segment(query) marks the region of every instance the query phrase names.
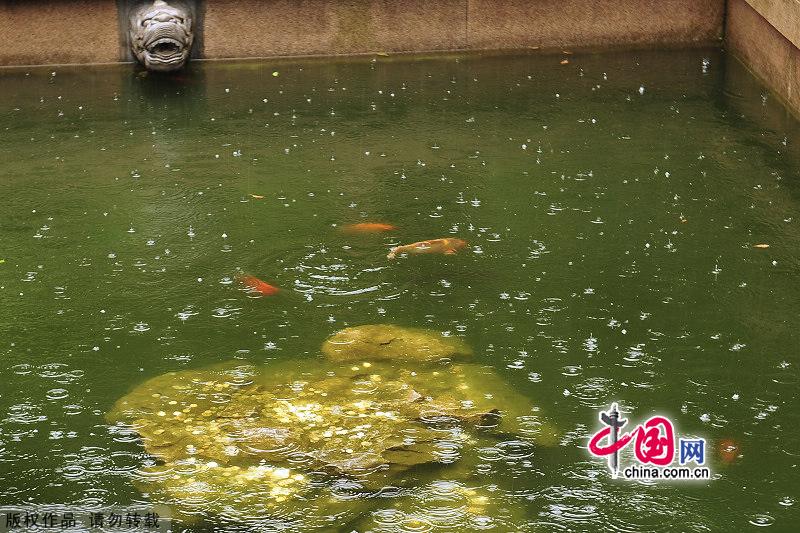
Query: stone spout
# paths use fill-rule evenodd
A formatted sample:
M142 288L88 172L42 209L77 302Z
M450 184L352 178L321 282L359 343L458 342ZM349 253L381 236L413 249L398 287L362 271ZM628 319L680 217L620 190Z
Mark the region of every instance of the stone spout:
M178 1L169 3L161 0L152 1L131 10L129 17L129 33L132 52L138 61L148 70L165 72L177 70L183 67L189 57L193 41L193 21L190 8Z

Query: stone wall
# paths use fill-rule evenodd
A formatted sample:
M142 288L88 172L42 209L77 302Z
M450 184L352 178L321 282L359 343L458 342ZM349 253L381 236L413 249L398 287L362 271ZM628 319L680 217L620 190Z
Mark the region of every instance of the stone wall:
M609 46L654 46L719 42L722 35L725 0L207 0L199 2L205 24L195 57L217 58L347 54L378 52L411 52L480 49L549 48ZM124 6L128 0L0 0L0 65L98 63L130 60L119 32L117 5Z
M36 1L14 0L0 0L0 65L24 65L115 62L119 60L120 52L116 4L114 0L46 0Z
M726 47L744 62L754 74L758 77L780 98L785 101L790 110L800 117L800 0L729 0L728 5L726 25Z
M204 57L219 58L287 55L346 54L376 52L402 52L469 49L561 48L568 47L664 45L717 42L722 38L724 2L720 0L353 0L346 1L327 0L207 0Z

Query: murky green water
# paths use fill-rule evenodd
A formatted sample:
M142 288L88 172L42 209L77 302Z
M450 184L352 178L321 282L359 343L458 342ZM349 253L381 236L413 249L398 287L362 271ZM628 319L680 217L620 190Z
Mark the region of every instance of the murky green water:
M196 64L177 80L138 77L128 68L6 70L0 74L0 370L0 507L8 509L121 507L162 500L137 488L151 459L134 435L108 423L104 415L133 387L169 371L197 370L220 362L314 369L321 366L320 344L345 326L375 323L422 327L462 338L475 350L474 362L492 369L560 428L557 446L532 445L526 435L503 434L455 449L456 464L413 469L385 490L359 490L357 481L338 486L359 504L316 510L331 519L317 530L556 531L669 531L792 530L798 522L800 284L796 283L800 258L800 130L737 64L716 50L571 55L568 66L547 55L375 60ZM644 483L610 479L605 461L589 457L586 439L600 427L597 416L616 400L634 424L656 413L670 415L679 434L706 437L710 482ZM241 500L221 519L200 498L182 505L197 514L188 529L310 529L312 511L283 516L253 516ZM385 259L390 246L439 237L460 237L472 245L460 254ZM275 297L253 298L233 278L247 272L283 289ZM470 514L452 488L489 493L498 510ZM398 230L381 234L343 234L338 227L353 222L386 222ZM317 508L313 498L292 509ZM738 447L732 454L718 450L731 442Z

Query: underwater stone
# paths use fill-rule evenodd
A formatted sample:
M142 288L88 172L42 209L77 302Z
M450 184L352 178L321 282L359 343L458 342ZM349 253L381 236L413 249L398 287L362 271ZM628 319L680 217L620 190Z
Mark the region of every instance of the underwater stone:
M409 477L404 473L423 464L427 473L446 472L458 478L469 474L456 465L473 462L478 449L490 447L511 435L538 444L551 444L553 429L537 415L529 399L519 394L489 367L468 363L429 363L422 361L399 364L394 360L332 362L321 358L310 365L301 365L294 359L259 366L225 363L202 369L172 372L148 380L117 401L106 417L110 423L137 431L146 450L158 463L141 469L137 483L146 492L174 507L176 512L201 506L210 512L273 516L282 519L325 520L324 515L384 505L381 501L372 501L369 495L390 486L402 486L421 472ZM464 346L437 347L435 353L463 353ZM520 422L533 417L537 422L536 432ZM312 514L308 509L308 501L318 502Z
M463 340L453 337L445 337L434 331L390 325L362 325L341 330L325 341L322 346L322 352L329 360L336 361L383 360L404 361L425 361L430 362L445 359L463 359L472 356L472 350Z

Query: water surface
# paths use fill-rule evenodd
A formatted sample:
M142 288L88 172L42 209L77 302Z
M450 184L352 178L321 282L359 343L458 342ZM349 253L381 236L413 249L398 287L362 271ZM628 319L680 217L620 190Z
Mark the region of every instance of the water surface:
M798 373L800 230L800 131L774 98L720 50L574 54L564 66L559 55L488 56L194 64L177 78L139 76L129 67L6 69L0 76L0 306L0 505L7 508L123 506L155 500L134 486L148 457L135 438L120 436L103 418L115 401L141 382L169 371L196 369L232 359L255 365L286 361L314 366L325 338L345 326L377 322L422 327L463 338L475 351L475 361L492 368L561 427L560 443L548 448L499 442L454 481L489 490L522 514L530 531L731 531L767 526L785 532L798 523ZM655 413L670 415L682 434L706 437L713 480L697 483L650 484L610 480L604 463L588 457L586 439L598 429L597 412L616 400L637 423ZM423 530L511 529L505 523L436 522L436 507L424 505L438 485L423 472L409 494ZM467 239L471 248L457 255L385 259L391 245L447 236ZM360 530L397 530L410 525L379 510L395 503L375 497L373 514L340 517L338 524L357 523ZM252 298L233 278L247 272L284 289L274 298ZM364 221L392 223L398 231L379 235L343 235L340 225ZM740 445L739 457L724 462L715 447L727 439ZM234 525L201 513L193 530Z

